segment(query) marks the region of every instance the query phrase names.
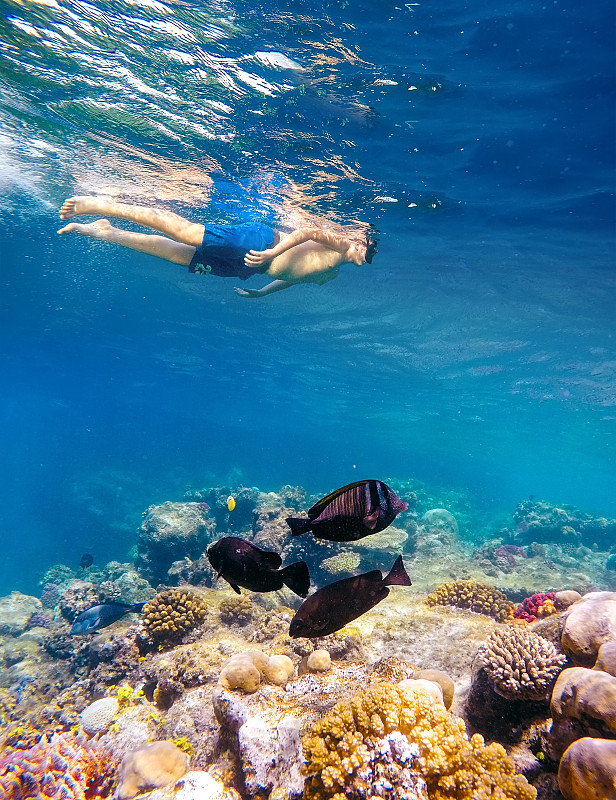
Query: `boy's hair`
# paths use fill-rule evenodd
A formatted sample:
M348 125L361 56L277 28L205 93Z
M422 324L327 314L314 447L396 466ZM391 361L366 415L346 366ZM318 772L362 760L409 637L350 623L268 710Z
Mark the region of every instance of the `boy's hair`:
M371 265L374 255L378 252L378 242L376 238L370 234L366 234L365 241L366 248L365 257L365 261Z

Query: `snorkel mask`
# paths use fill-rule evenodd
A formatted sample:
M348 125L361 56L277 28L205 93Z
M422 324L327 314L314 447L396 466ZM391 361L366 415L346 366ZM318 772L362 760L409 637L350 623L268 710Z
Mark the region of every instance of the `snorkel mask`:
M374 256L378 251L377 247L378 243L376 239L367 233L365 243L366 248L365 257L365 261L370 264L371 264Z

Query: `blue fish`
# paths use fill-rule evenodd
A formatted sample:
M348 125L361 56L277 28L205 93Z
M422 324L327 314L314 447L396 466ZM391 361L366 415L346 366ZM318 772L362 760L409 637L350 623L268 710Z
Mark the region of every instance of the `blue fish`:
M70 631L71 635L82 635L95 632L110 625L119 619L127 613L131 612L140 613L145 603L143 602L132 604L128 604L120 602L111 602L94 605L79 614L74 621Z

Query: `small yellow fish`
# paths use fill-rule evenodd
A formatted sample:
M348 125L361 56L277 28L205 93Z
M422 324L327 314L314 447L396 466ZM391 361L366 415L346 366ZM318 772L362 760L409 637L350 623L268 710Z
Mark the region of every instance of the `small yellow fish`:
M234 497L230 495L227 499L227 507L229 511L233 511L236 506L236 502Z

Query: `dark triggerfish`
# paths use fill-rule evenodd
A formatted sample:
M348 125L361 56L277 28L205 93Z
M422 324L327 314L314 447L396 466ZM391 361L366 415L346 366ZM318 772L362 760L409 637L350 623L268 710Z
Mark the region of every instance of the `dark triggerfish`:
M294 536L310 531L317 537L333 541L353 541L381 531L388 527L401 511L407 510L409 504L399 499L388 485L378 480L363 480L342 487L317 502L308 512L308 519L300 518L286 518Z
M294 638L299 637L320 637L333 633L360 616L376 605L389 594L388 585L411 585L411 581L404 567L402 557L398 556L387 576L383 577L381 570L375 570L353 577L336 581L318 590L303 602L290 623L290 636Z
M110 625L119 619L127 613L132 612L140 613L145 603L143 602L132 604L119 602L110 602L95 605L80 613L74 620L70 633L73 635L82 635L94 632Z
M254 592L267 592L280 590L284 584L301 597L307 597L310 585L310 577L307 565L304 561L296 562L280 570L282 559L276 552L264 550L250 542L238 537L223 537L207 549L207 556L214 570L229 583L236 593L240 594L240 586Z

